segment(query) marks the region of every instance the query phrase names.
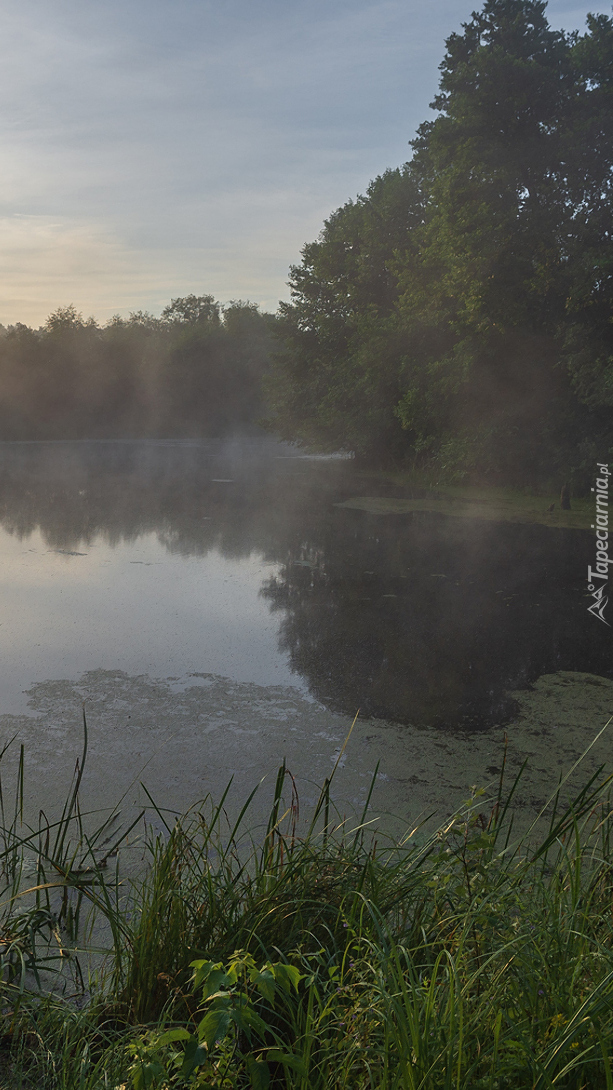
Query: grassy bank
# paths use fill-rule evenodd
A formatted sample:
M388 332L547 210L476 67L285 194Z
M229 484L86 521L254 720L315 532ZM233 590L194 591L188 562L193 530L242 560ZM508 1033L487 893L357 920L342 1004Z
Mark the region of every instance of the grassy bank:
M44 1087L53 1090L198 1087L385 1088L486 1090L613 1087L613 877L611 863L613 820L606 777L595 778L563 809L554 801L528 836L516 843L511 815L514 786L501 783L492 800L478 794L433 837L412 829L402 841L390 842L368 818L348 824L335 810L327 781L308 825L299 824L297 787L287 768L279 769L267 827L249 832L249 799L237 824L228 826L223 801L207 800L179 818L153 806L147 816L164 825L162 835L145 834L147 866L138 873L122 864L128 831L113 833L116 815L84 815L78 799L79 774L61 817L29 831L22 821L23 775L10 805L2 798L2 843L3 1087ZM104 942L92 979L86 979L87 947Z
M425 511L450 516L504 522L538 524L552 527L589 530L594 520L594 500L592 496L572 497L570 510L561 509L559 490L523 491L504 487L441 483L418 471L407 472L361 471L356 475L364 482L364 495L350 498L337 506L363 510L373 514L402 514L418 511ZM399 493L392 496L376 494L382 486L394 488ZM417 496L410 492L425 493Z

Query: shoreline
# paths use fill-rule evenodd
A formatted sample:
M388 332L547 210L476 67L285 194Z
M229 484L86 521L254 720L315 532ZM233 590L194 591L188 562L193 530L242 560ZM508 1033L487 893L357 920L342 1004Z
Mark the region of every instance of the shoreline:
M594 521L594 499L589 496L572 499L570 511L560 509L559 496L548 493L536 495L498 486L448 485L432 484L423 477L415 474L356 470L356 477L364 483L364 494L352 497L334 505L341 508L362 510L374 515L405 514L422 511L455 517L538 525L563 529L590 530ZM391 486L401 494L388 496L377 495L377 485ZM368 484L373 484L374 495L367 493ZM411 491L427 494L419 496L410 495Z

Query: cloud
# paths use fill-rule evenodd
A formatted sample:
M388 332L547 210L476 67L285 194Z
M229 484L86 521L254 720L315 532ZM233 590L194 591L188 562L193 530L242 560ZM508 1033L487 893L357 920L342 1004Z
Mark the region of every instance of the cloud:
M4 0L0 41L0 213L5 249L0 257L1 320L41 322L50 309L67 300L101 317L143 306L154 307L185 291L206 290L221 298L248 296L272 309L285 296L288 266L299 259L301 245L317 235L327 214L365 188L372 177L409 157L408 144L436 89L445 37L471 14L468 0L438 0L432 6L413 0L207 0ZM581 25L591 4L552 0L547 11L556 25Z

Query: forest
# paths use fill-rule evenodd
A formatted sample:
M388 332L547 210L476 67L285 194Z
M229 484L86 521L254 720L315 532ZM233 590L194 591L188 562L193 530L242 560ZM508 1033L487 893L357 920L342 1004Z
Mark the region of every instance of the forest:
M4 440L223 436L253 431L262 412L261 379L268 364L273 337L274 317L260 312L255 304L237 301L222 307L209 295L190 295L172 300L158 319L145 312L135 312L126 319L115 317L102 328L92 319L84 320L72 305L57 309L38 331L20 323L3 330L0 339L0 438Z
M346 448L371 464L418 465L450 480L472 479L528 486L545 476L582 482L598 460L607 461L613 441L613 253L611 249L613 140L613 21L607 15L589 15L585 34L551 29L541 0L490 0L447 42L433 118L419 127L409 162L374 179L366 193L332 213L317 240L303 247L301 263L291 269L291 302L281 304L280 329L284 345L267 380L273 426L284 438L297 439L322 451Z

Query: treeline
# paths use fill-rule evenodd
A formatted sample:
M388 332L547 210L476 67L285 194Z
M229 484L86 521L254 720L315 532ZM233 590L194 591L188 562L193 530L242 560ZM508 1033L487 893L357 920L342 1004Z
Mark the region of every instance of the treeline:
M286 438L297 438L324 451L345 447L371 460L425 464L447 478L464 476L526 484L543 476L592 475L595 460L607 460L613 444L613 204L613 22L607 15L588 16L586 34L552 31L541 0L487 0L482 10L447 40L435 118L419 127L410 162L375 179L365 195L334 212L316 242L304 246L302 263L291 271L292 301L280 307L285 348L267 385L274 408L273 426Z
M260 312L255 304L238 301L222 307L209 295L173 299L159 319L140 311L125 319L116 316L102 328L92 319L84 320L72 305L57 310L38 331L20 323L2 331L0 338L0 440L40 439L220 436L253 430L262 412L261 377L268 364L274 337L274 317Z

